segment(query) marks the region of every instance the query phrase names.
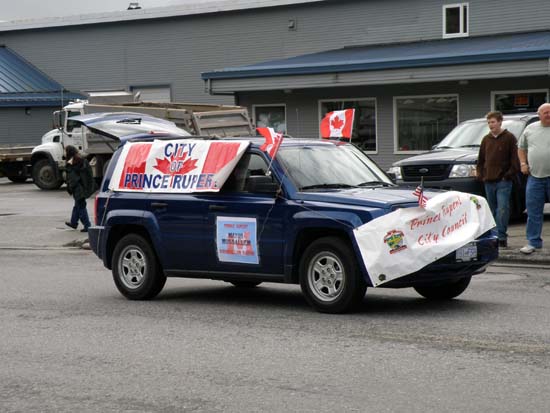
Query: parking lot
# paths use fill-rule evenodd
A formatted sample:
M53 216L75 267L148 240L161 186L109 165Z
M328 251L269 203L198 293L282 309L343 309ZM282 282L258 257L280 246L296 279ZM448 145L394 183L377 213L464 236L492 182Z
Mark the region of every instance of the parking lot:
M474 277L471 287L458 299L448 303L427 302L411 290L369 290L358 313L336 316L316 313L305 303L298 286L264 284L254 289L240 290L220 281L170 279L158 298L149 302L128 302L115 290L110 273L90 251L78 248L86 235L64 227L73 201L64 191L42 192L31 183L13 184L0 178L0 332L0 406L2 411L251 411L521 411L546 412L550 403L547 383L550 379L550 271L543 265L492 266L487 273Z

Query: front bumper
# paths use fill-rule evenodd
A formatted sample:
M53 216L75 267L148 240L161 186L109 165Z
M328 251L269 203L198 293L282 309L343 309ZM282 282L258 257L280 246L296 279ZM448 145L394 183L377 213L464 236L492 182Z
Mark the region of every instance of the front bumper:
M457 262L455 251L416 272L390 281L380 286L380 288L402 288L442 281L445 281L467 277L484 272L486 267L493 261L498 258L498 237L495 231L489 231L474 241L477 246L477 256L475 260L464 262Z
M423 182L424 188L428 190L431 188L435 189L459 191L478 195L485 196L484 186L483 183L471 177L469 178L449 178L442 180L424 180ZM416 181L411 181L397 180L396 183L400 186L408 186L415 187L420 184L420 180Z

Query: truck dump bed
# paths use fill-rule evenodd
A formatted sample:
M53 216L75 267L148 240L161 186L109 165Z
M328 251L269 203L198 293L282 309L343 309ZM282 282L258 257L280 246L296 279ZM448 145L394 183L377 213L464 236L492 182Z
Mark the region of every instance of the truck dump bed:
M252 136L254 131L246 109L238 106L185 103L171 103L140 102L136 103L125 103L117 105L91 104L86 104L86 113L113 112L131 112L142 113L161 118L174 122L177 126L186 130L192 134L206 136L218 136L222 137L233 136Z

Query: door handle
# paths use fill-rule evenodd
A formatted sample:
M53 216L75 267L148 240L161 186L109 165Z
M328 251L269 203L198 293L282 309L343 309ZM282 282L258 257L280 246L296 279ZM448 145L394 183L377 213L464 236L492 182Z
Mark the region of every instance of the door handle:
M212 211L223 211L227 209L227 206L221 205L209 205L209 210Z
M151 207L157 209L165 208L169 205L167 203L161 202L152 202L151 205Z

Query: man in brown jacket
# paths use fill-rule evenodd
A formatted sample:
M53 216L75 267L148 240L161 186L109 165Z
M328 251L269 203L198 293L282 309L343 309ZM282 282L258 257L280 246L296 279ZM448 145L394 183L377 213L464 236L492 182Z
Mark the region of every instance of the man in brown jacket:
M512 184L520 170L517 152L517 141L515 136L507 130L502 128L503 117L501 112L496 111L487 113L486 117L490 131L482 140L480 147L477 166L477 178L483 182L488 203L497 225L499 243L499 247L507 247L507 230L510 212L510 199L512 188Z

